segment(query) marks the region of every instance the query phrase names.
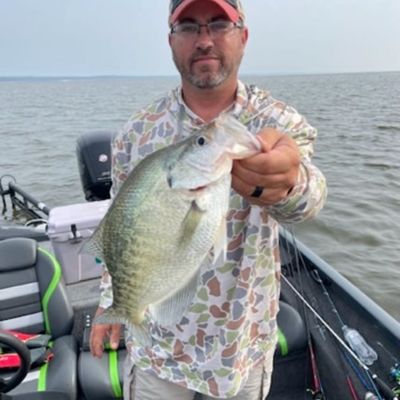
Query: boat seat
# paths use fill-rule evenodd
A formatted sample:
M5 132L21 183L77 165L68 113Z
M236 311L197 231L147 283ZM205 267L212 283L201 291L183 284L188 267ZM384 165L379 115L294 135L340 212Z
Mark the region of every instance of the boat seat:
M18 237L31 238L37 241L37 242L48 241L49 239L47 235L44 231L37 230L31 227L17 225L15 224L8 224L2 222L0 226L0 241L6 239Z
M280 301L280 309L277 317L278 329L278 343L276 353L277 357L284 357L304 350L307 345L307 337L305 324L299 313L291 306L287 303Z
M61 269L57 261L51 253L39 247L35 240L28 238L12 238L0 241L0 330L12 330L27 333L38 333L50 335L50 349L53 354L51 359L35 368L31 368L22 383L8 393L10 396L27 394L27 398L31 392L33 399L37 392L57 392L62 394L70 400L75 400L77 396L77 342L71 334L73 323L73 311L68 299L65 287L62 280ZM0 370L0 377L5 378L12 374L6 370Z
M126 355L126 351L123 347L116 351L106 350L100 360L92 356L84 339L83 350L79 355L78 366L78 371L80 386L85 398L89 400L95 400L122 399L123 373L123 366ZM279 330L278 343L277 349L275 353L277 357L282 358L302 351L306 348L307 340L305 325L301 317L297 311L287 303L280 301L280 310L277 318ZM86 335L88 341L88 331Z
M79 382L81 390L87 400L99 400L122 399L123 395L122 391L123 385L123 374L126 355L126 349L122 348L117 350L105 350L101 359L96 358L91 355L90 351L81 351L78 362L78 370Z

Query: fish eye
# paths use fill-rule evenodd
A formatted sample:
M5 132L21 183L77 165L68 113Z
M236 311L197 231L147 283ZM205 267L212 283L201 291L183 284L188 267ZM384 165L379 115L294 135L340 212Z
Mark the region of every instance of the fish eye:
M201 146L202 146L206 143L206 139L202 136L200 136L197 140L197 144Z

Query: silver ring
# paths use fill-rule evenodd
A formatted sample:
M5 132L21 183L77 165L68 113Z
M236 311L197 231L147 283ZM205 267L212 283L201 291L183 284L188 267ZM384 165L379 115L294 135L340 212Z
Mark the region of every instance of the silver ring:
M257 198L261 196L263 192L264 188L259 186L256 186L252 194L251 193L251 197L253 197Z

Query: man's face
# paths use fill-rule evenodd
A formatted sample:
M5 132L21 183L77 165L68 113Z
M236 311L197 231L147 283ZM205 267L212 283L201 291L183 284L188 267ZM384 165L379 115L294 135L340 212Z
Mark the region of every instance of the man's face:
M184 83L188 83L198 88L205 89L211 89L220 85L229 80L236 80L239 67L243 54L248 35L247 28L238 29L234 28L228 32L222 35L210 35L208 31L207 27L202 27L200 33L190 37L176 33L170 34L169 40L173 55L173 59L177 68L181 75ZM219 7L213 3L202 0L195 3L186 10L180 18L179 22L196 22L200 24L206 24L212 21L222 20L227 20L227 17Z

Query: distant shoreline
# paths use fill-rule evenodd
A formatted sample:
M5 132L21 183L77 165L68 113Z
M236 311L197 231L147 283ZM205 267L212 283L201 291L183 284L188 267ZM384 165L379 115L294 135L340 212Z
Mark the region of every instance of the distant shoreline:
M178 78L178 76L171 75L161 76L135 76L113 75L94 75L90 76L0 76L0 81L27 81L34 80L38 81L43 80L43 81L64 80L84 80L113 79L153 79Z
M174 75L78 75L74 76L54 75L48 76L44 75L8 76L0 76L0 81L33 81L72 80L95 80L102 79L106 80L119 79L169 79L179 79L179 75ZM297 76L313 76L336 75L348 75L371 74L384 74L399 73L400 71L390 70L386 71L371 71L349 72L333 72L287 73L268 73L264 74L256 73L248 73L240 74L241 77L274 77Z

